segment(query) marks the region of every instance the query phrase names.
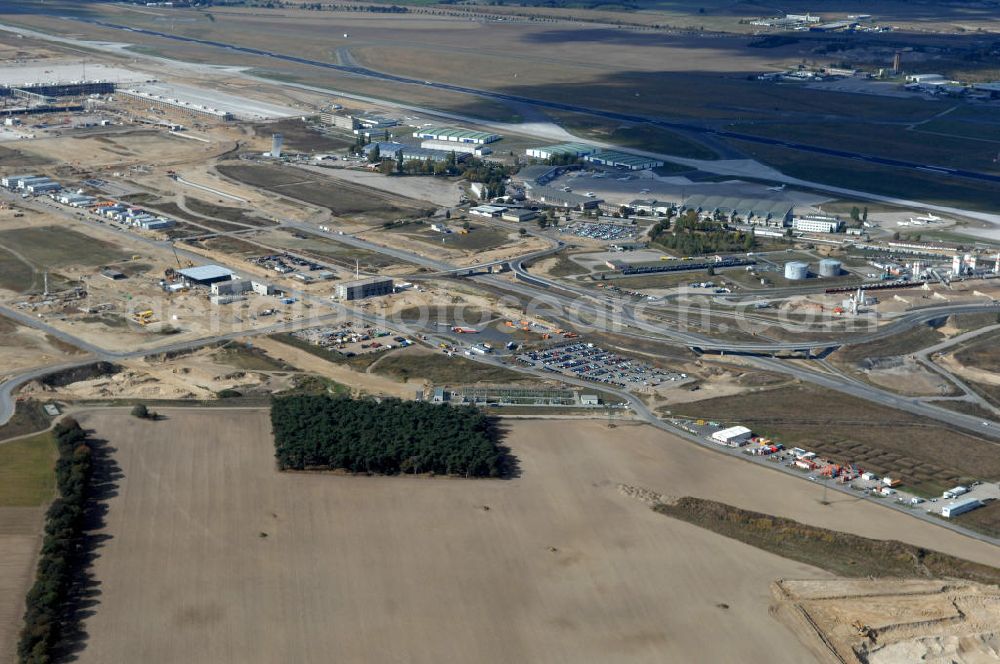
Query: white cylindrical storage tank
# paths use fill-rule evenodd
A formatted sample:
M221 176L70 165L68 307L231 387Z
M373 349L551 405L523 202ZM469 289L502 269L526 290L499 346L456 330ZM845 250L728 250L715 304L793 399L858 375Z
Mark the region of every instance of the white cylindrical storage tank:
M808 274L808 264L803 262L795 261L785 263L784 274L785 278L789 280L802 280L807 278Z
M832 259L824 259L819 262L819 275L822 277L835 277L840 275L842 271L842 264L840 261Z

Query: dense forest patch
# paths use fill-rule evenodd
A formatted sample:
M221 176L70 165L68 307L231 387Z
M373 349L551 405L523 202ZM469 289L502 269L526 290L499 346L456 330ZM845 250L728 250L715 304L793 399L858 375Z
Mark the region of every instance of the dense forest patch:
M353 399L323 395L298 395L274 398L271 413L278 465L281 470L343 469L353 472L386 474L429 473L471 477L497 477L504 474L505 453L497 444L498 432L494 422L474 406L456 407L398 400Z

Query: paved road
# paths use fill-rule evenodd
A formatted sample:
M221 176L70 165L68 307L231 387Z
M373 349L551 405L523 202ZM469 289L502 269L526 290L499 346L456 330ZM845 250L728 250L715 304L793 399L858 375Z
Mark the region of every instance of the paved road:
M654 117L603 110L500 92L394 75L351 64L337 64L251 47L211 40L201 39L92 19L69 17L101 27L203 46L208 46L241 53L336 71L343 73L400 84L419 85L445 91L540 107L545 109L586 114L622 122L647 123L667 129L708 135L714 138L728 138L828 156L847 158L875 164L948 176L954 176L993 183L1000 183L1000 176L993 174L883 157L859 152L831 148L713 128L699 124L662 120Z
M909 397L896 394L870 386L859 381L847 379L842 375L826 373L810 370L798 365L776 359L756 357L748 360L762 369L792 376L803 381L871 402L920 416L930 418L993 440L1000 440L1000 424L994 421L987 421L982 418L949 410L924 402L921 397Z

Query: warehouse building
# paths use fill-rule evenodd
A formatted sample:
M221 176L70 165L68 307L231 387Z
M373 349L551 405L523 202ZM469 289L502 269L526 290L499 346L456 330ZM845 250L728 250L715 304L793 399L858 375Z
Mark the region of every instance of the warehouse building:
M38 179L40 176L32 174L30 175L15 175L5 176L0 180L0 184L10 189L19 189L21 182L27 180Z
M96 202L96 198L88 195L73 193L65 193L57 196L56 200L60 203L73 207L86 207L92 205Z
M841 221L833 217L810 216L795 218L792 223L793 230L816 233L835 233L839 231L841 227Z
M746 198L734 196L702 195L698 194L687 197L682 206L682 210L694 210L700 213L709 214L719 213L731 219L738 217L748 223L755 225L782 227L791 222L794 209L792 205L784 201L765 198Z
M163 230L175 227L176 225L176 221L165 217L153 217L155 218L144 219L140 219L136 221L135 225L142 230Z
M32 195L62 190L62 186L57 182L47 177L43 177L30 180L22 181L20 188Z
M524 222L533 220L538 216L536 212L532 210L523 208L511 208L506 210L501 214L501 218L503 221L516 222Z
M492 153L492 149L486 145L474 144L458 143L434 140L426 140L421 142L420 147L424 149L445 151L476 156L484 156Z
M234 273L229 269L216 265L206 265L202 266L181 269L177 272L187 280L192 283L205 286L209 286L215 283L220 282L228 281L233 279Z
M751 430L743 426L735 426L729 428L714 432L711 438L716 442L733 447L737 447L743 445L751 438L752 434Z
M567 156L576 157L580 157L593 154L597 152L597 148L583 143L573 143L571 142L542 147L530 148L525 150L526 156L539 159L547 160L553 157L563 157Z
M429 159L434 162L447 162L454 155L456 162L466 161L470 155L454 149L444 150L427 149L410 145L390 141L372 143L365 147L365 151L370 154L377 145L381 159L395 159L401 156L404 161L420 160L424 161Z
M356 300L371 297L388 295L393 293L394 287L393 279L389 277L369 277L369 278L338 284L336 290L336 295L338 299L345 300Z
M505 206L485 205L481 205L470 208L469 213L472 215L490 218L497 218L501 216L507 208Z
M628 170L643 170L663 166L663 161L628 153L617 151L605 150L584 156L584 160L600 165Z
M604 200L597 198L593 198L544 186L533 188L530 194L531 198L551 207L556 207L568 209L589 209L596 208Z
M229 280L216 282L211 284L211 294L224 296L231 295L240 295L253 291L253 285L251 281L238 279L231 279Z
M941 515L945 518L951 518L966 513L984 506L984 504L981 500L973 498L967 498L967 499L946 504L941 509Z
M565 167L544 165L530 165L522 168L511 178L515 183L519 183L526 186L544 185L556 178L566 170Z
M203 119L226 122L234 119L233 113L173 98L133 89L116 91L118 98L127 103L144 109L151 108L163 110L183 112Z
M454 143L479 144L487 144L500 140L502 136L495 134L455 127L430 126L414 131L412 135L418 139L440 141Z

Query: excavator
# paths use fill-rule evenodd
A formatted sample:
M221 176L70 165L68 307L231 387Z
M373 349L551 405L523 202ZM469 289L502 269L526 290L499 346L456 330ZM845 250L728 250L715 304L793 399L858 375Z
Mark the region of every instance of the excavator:
M869 639L873 643L877 642L876 641L877 634L875 629L869 626L864 624L859 620L854 620L852 626L857 630L857 635Z

